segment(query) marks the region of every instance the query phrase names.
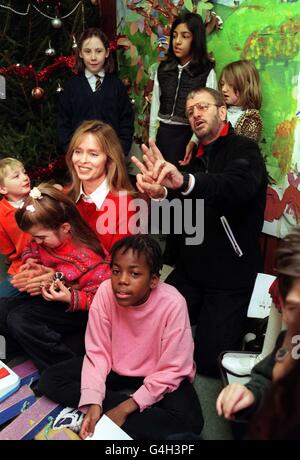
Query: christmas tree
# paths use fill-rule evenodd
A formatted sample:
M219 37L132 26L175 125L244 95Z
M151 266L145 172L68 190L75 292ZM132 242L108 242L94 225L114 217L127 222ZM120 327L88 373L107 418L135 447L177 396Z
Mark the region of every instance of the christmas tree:
M100 9L96 2L69 0L37 0L29 2L20 0L1 1L0 10L0 68L2 95L0 90L0 157L13 156L23 161L32 178L47 180L64 172L63 153L57 147L56 118L58 93L63 90L64 83L72 74L76 41L86 27L97 27L101 26ZM4 78L6 90L4 95Z

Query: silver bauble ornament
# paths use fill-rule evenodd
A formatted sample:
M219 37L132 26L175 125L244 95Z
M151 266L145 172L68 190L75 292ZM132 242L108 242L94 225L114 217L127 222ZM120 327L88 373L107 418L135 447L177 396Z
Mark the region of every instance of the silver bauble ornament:
M76 49L77 48L77 44L76 39L74 34L72 37L72 49Z
M51 20L51 24L54 28L58 28L57 29L62 27L62 23L61 19L57 18L55 18Z
M56 89L57 94L58 93L61 93L64 89L60 84L60 83L59 81Z
M49 40L49 47L45 50L45 54L50 57L53 56L55 56L56 52L54 48L52 48L51 43Z

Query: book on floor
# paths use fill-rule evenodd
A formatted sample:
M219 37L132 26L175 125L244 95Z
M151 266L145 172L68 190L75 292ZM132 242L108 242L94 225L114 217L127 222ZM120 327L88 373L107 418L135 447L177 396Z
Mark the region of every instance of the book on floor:
M14 393L19 388L20 384L20 379L18 375L1 361L0 362L0 402L2 401Z
M132 440L132 438L123 430L108 417L106 415L102 415L101 419L96 423L94 434L90 437L88 437L84 440Z

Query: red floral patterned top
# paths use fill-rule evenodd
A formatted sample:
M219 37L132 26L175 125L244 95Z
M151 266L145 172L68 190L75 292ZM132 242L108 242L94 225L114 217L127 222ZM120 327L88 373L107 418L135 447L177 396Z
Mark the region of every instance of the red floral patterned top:
M71 302L68 311L84 310L88 310L95 294L100 284L111 276L110 264L110 260L105 249L106 258L104 259L86 246L77 246L71 240L67 240L62 245L55 249L46 248L32 241L27 244L22 255L22 260L24 264L30 258L36 259L38 263L51 268L55 271L63 273L66 285L70 286L71 298Z

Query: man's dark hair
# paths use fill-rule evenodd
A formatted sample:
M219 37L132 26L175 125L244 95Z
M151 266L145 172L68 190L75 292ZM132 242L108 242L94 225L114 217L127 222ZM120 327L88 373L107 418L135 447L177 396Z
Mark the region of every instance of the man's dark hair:
M281 296L282 296L284 302L293 282L296 278L300 278L300 228L295 228L292 232L283 239L277 253L276 265L276 269L278 280L278 284Z
M111 268L117 253L121 250L121 254L126 253L130 249L139 256L142 254L145 258L148 266L150 270L151 275L160 275L160 271L162 268L162 252L160 246L158 242L148 235L139 235L134 235L125 237L118 241L114 244L111 250Z
M212 88L206 87L201 87L197 88L193 89L195 90L190 91L188 95L187 96L187 100L193 98L197 95L201 93L207 93L211 95L214 99L216 104L219 106L225 106L226 108L226 103L223 94L219 91Z

